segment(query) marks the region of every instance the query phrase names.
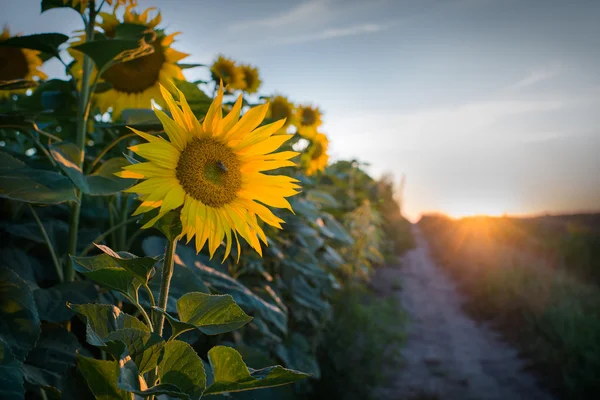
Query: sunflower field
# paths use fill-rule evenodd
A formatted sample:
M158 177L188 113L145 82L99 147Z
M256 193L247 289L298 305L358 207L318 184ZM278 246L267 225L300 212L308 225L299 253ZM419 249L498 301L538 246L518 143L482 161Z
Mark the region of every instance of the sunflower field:
M384 233L401 220L389 182L377 182L366 174L357 161L339 161L329 166L328 137L321 131L322 111L313 105L296 105L281 94L261 95L259 69L219 55L211 65L185 64L187 54L177 51L176 33L161 29L161 13L153 9L143 10L132 0L42 0L41 12L54 8L81 17L82 27L71 37L56 33L17 35L5 27L0 37L0 197L2 201L0 287L0 398L5 399L175 399L198 399L204 396L243 398L310 398L313 385L322 377L317 353L333 315L334 302L342 288L368 279L371 270L397 252L397 243ZM53 57L65 66L66 79L50 78L42 71L43 63ZM189 68L208 68L210 81L186 81L183 71Z

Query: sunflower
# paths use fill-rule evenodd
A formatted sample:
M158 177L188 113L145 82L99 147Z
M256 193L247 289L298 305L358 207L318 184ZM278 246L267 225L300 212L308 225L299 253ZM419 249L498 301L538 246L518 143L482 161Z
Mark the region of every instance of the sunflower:
M159 86L173 79L185 79L177 62L189 55L170 48L177 33L165 35L156 30L157 36L156 40L151 44L154 48L154 53L114 65L104 72L100 78L100 82L107 82L112 85L111 89L94 95L95 101L101 112L105 112L112 107L114 120L119 117L123 109L132 108L150 108L152 99L156 101L161 107L165 106L160 91ZM123 21L119 20L116 15L117 4L112 14L106 13L100 13L102 21L99 25L107 37L111 38L115 36L116 27L122 23L130 23L144 25L154 30L161 20L160 12L151 20L149 14L154 8L150 8L139 14L132 10L132 5L128 6L123 16ZM83 56L74 50L73 55L77 64L74 69L79 77L81 75ZM74 45L82 43L85 39L81 36Z
M292 121L294 114L294 105L285 97L280 95L276 95L270 99L270 106L269 110L267 114L267 119L277 120L285 118L286 122L282 128L283 129L288 127Z
M36 79L47 79L47 75L38 69L44 63L39 57L39 51L25 49L14 47L2 46L0 49L0 82L21 79L31 80ZM0 99L11 96L12 94L25 93L25 89L10 91L0 91ZM11 36L8 27L5 26L0 36L0 41L8 40Z
M222 81L232 90L241 90L245 89L246 85L244 78L244 73L240 67L233 61L220 55L210 68L213 80L216 82Z
M300 105L296 110L296 126L299 134L304 137L310 140L314 138L317 133L317 129L322 123L321 117L321 113L318 107L316 107L305 105Z
M186 235L188 243L195 235L196 251L200 251L207 241L211 258L223 239L226 243L225 259L229 254L232 244L232 232L236 240L239 258L240 251L239 234L262 256L260 240L267 244L265 235L259 224L257 217L266 223L280 229L284 221L273 214L264 204L271 207L292 209L286 198L298 193L297 180L284 175L268 175L261 172L296 165L289 159L299 154L292 151L274 152L294 135L274 134L285 124L284 119L257 128L266 115L269 105L265 104L252 108L239 119L243 96L238 98L230 113L222 115L223 88L222 84L202 123L195 118L183 94L178 89L179 103L175 102L171 94L161 85L161 91L173 118L158 110L154 110L169 137L169 141L129 128L149 142L129 147L132 151L149 161L127 166L117 176L145 180L125 191L139 194L142 203L133 215L137 215L160 207L159 214L142 227L148 228L169 211L181 207L180 217L183 228L182 237Z
M245 64L240 67L244 76L244 83L245 81L244 91L249 94L256 93L262 82L259 76L258 69L255 67L250 66L252 65Z
M307 176L314 175L318 171L323 171L327 164L330 156L327 153L329 143L326 135L317 132L308 150L303 156L303 163L305 167Z

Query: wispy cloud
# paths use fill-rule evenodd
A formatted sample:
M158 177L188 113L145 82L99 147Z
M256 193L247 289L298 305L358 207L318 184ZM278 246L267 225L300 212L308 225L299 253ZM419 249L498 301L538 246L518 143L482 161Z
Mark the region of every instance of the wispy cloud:
M332 9L331 5L332 1L328 0L308 0L288 10L269 17L235 23L229 26L229 30L233 32L237 32L263 28L271 28L289 27L312 20L326 18L330 13Z
M244 32L244 42L252 42L253 47L259 46L302 43L375 33L388 29L392 24L369 20L367 10L372 10L385 2L378 1L370 3L360 2L342 2L338 0L307 0L285 11L263 18L232 23L227 29L229 34L233 37L239 38L240 33Z
M532 70L526 77L520 80L509 86L509 90L519 90L531 86L535 85L539 83L553 78L560 74L562 68L558 64L553 66L545 67Z

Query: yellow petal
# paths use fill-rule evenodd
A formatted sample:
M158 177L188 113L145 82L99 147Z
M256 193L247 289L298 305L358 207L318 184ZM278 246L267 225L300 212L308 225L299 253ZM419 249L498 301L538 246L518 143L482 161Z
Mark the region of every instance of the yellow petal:
M239 120L241 110L243 102L243 98L241 94L236 101L230 112L223 118L222 123L222 128L226 138L229 131Z
M229 130L224 138L227 140L242 139L259 125L264 119L268 110L268 104L264 104L259 106L258 106L251 109L243 115L241 119Z
M216 97L211 104L203 122L202 127L204 132L208 132L212 133L213 123L218 112L220 115L222 112L223 87L222 80Z
M249 156L263 154L267 154L272 152L276 150L284 143L293 137L293 135L284 134L282 135L276 135L272 136L265 140L252 146L244 148L244 149L239 151L238 153L243 156Z
M241 150L245 148L264 141L270 137L281 128L285 122L285 119L283 119L272 123L258 128L253 131L237 144L233 146L234 150Z
M187 145L191 137L184 129L181 125L177 124L174 120L168 117L165 113L160 110L155 110L155 113L161 122L170 140L173 145L177 150L182 151Z
M130 150L152 162L156 163L158 166L175 170L181 153L167 141L163 140L162 142L149 143L136 145L129 147Z

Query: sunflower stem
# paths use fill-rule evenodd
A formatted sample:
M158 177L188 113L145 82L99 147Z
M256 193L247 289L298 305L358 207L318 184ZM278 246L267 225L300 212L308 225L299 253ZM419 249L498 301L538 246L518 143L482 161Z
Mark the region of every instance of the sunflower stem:
M163 263L160 291L159 290L158 308L166 312L168 298L171 280L173 274L174 262L174 256L177 244L177 239L173 239L168 242ZM165 317L163 313L155 312L154 315L155 332L162 336Z
M169 241L165 253L163 264L161 279L161 284L159 293L158 308L166 312L169 291L174 265L174 257L177 244L177 239L174 239ZM160 336L162 336L165 318L164 314L152 310L152 314L154 325L154 331ZM148 378L149 388L155 385L158 373L158 367L154 370L150 371ZM149 399L153 400L153 396Z
M80 171L82 170L84 161L87 124L89 113L90 88L89 85L93 66L91 58L85 54L83 64L83 71L81 85L81 89L78 100L77 127L77 132L76 143L81 153L78 162ZM76 254L82 197L82 193L78 189L77 194L77 201L73 202L71 208L69 236L69 240L67 253L70 255ZM93 42L96 12L95 7L95 0L90 0L88 4L89 10L89 19L85 27L86 37L86 42ZM74 280L75 272L73 263L70 257L67 257L64 273L65 281L69 282Z
M34 208L29 204L29 208L35 219L40 229L42 235L46 243L50 253L60 282L62 283L64 280L63 272L62 268L55 251L52 243L49 238L46 230L41 221Z

